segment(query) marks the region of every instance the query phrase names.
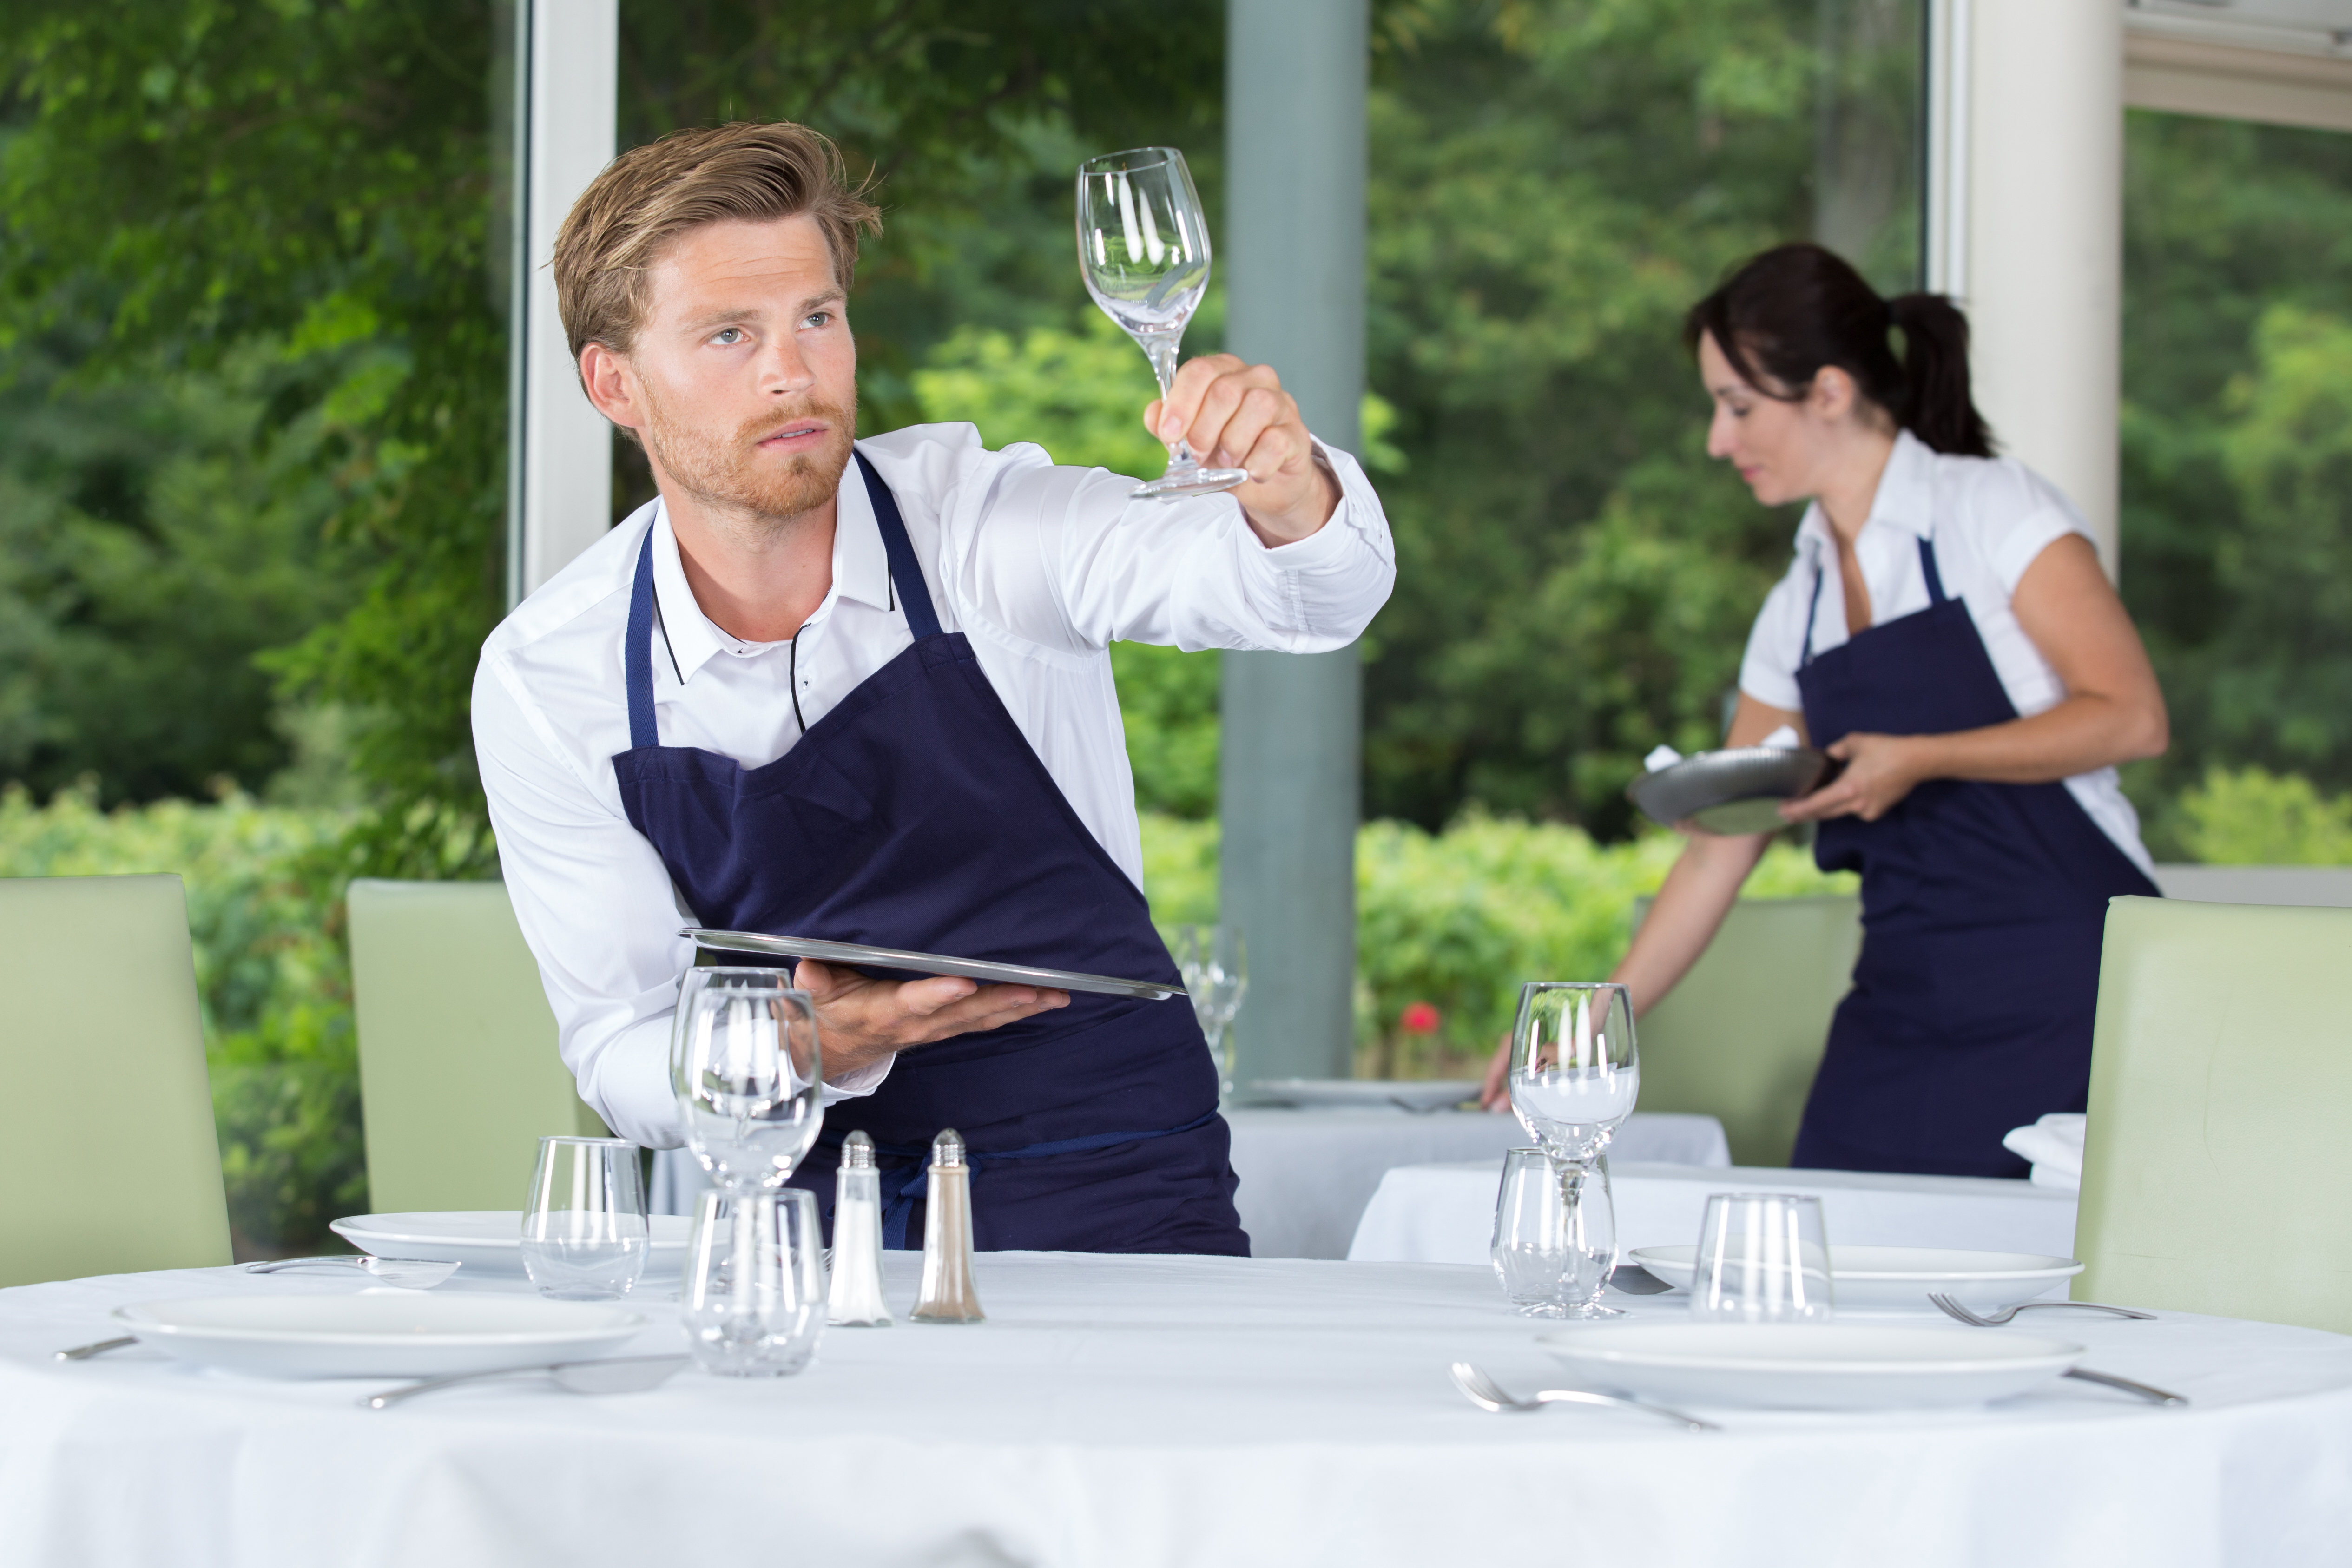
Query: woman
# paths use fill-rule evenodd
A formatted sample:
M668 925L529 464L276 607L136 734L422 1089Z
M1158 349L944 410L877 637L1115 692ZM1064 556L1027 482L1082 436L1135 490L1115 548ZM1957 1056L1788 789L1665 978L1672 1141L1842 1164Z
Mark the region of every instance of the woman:
M1814 245L1790 245L1759 255L1689 312L1685 333L1714 405L1708 454L1732 463L1765 505L1809 500L1790 571L1770 594L1750 633L1727 746L1755 746L1786 725L1845 764L1832 783L1780 808L1785 821L1818 823L1815 857L1823 869L1860 871L1865 941L1807 1105L1792 1162L1796 1166L1998 1176L2026 1174L2000 1137L2045 1113L2084 1109L2103 920L2111 896L2158 893L2114 764L2162 752L2168 721L2152 667L2074 508L2053 486L1993 449L1970 397L1965 318L1943 297L1916 293L1885 301L1842 259ZM1616 973L1641 1010L1665 995L1706 948L1770 837L1693 835ZM1505 1058L1498 1054L1487 1100L1502 1098Z

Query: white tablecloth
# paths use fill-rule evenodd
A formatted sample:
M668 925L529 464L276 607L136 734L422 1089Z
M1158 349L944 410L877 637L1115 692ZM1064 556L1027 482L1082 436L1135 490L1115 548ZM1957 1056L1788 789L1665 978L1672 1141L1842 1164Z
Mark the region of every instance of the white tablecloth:
M1737 1191L1812 1194L1822 1198L1824 1226L1830 1245L1943 1247L2072 1256L2077 1195L2018 1181L1767 1168L1699 1169L1618 1159L1610 1162L1621 1249L1651 1245L1688 1245L1696 1241L1707 1195ZM1500 1170L1497 1161L1410 1166L1388 1171L1357 1229L1348 1256L1364 1261L1483 1264L1487 1261Z
M1398 1108L1372 1109L1238 1109L1226 1112L1233 1134L1232 1162L1240 1182L1235 1201L1255 1257L1345 1258L1366 1206L1392 1166L1484 1158L1528 1141L1514 1117L1455 1110L1416 1115ZM1706 1115L1635 1113L1620 1130L1614 1145L1629 1158L1700 1166L1727 1166L1729 1151L1720 1121ZM689 1152L680 1150L657 1153L650 1205L656 1213L688 1214L705 1179Z
M44 1568L531 1568L538 1564L1036 1564L1050 1568L1583 1563L1936 1568L2198 1568L2341 1563L2352 1532L2352 1340L2311 1331L2168 1314L2157 1322L2068 1321L2094 1366L2183 1392L2196 1405L2166 1411L2075 1383L1996 1409L1867 1415L1731 1414L1722 1435L1687 1435L1634 1414L1557 1410L1528 1417L1481 1414L1447 1385L1448 1361L1480 1362L1507 1386L1542 1387L1552 1370L1482 1268L1300 1261L996 1254L978 1260L985 1325L833 1331L802 1376L741 1383L688 1373L654 1393L595 1401L531 1380L453 1391L383 1413L354 1405L376 1383L278 1384L182 1368L142 1348L62 1365L48 1352L109 1334L117 1303L183 1293L349 1290L332 1277L248 1276L223 1270L113 1278L0 1290L0 1560ZM653 1300L642 1352L677 1346L668 1306ZM917 1259L892 1255L891 1300L905 1308ZM1674 1313L1678 1298L1625 1299L1641 1313Z

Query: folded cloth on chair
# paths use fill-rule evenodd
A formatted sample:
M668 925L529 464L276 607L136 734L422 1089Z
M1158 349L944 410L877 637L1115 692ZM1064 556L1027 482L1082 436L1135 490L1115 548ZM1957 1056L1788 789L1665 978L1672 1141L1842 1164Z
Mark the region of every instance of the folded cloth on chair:
M2015 1129L2004 1135L2003 1145L2032 1163L2031 1181L2035 1184L2067 1191L2080 1191L2087 1116L2082 1113L2050 1113L2040 1118L2034 1124Z

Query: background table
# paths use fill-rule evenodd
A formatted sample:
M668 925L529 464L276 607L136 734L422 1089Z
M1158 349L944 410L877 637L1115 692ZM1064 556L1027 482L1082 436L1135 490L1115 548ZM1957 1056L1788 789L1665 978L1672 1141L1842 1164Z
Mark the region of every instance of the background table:
M1233 1132L1232 1162L1239 1180L1236 1203L1255 1257L1346 1258L1367 1205L1391 1167L1492 1156L1528 1140L1514 1117L1449 1110L1419 1115L1399 1109L1242 1109L1226 1112ZM1631 1158L1699 1166L1727 1166L1728 1151L1721 1123L1711 1116L1636 1113L1620 1129L1615 1145ZM681 1150L658 1152L649 1203L654 1213L687 1214L705 1179L689 1153Z
M718 1380L689 1372L652 1394L593 1401L532 1380L455 1390L381 1413L354 1405L381 1383L276 1383L179 1367L142 1348L73 1365L47 1360L51 1349L108 1335L115 1304L185 1293L350 1290L332 1278L206 1271L103 1279L0 1291L0 1535L6 1562L84 1568L454 1568L648 1563L1160 1565L1545 1563L1946 1568L2199 1568L2341 1562L2352 1520L2352 1340L2315 1331L2184 1316L2065 1324L2098 1368L2176 1389L2197 1405L2166 1411L2075 1383L1994 1409L1861 1415L1730 1414L1722 1435L1688 1435L1634 1414L1557 1410L1528 1417L1481 1414L1447 1384L1450 1360L1480 1362L1508 1387L1538 1388L1554 1370L1480 1268L1307 1261L991 1254L976 1269L986 1324L829 1332L811 1370L789 1380ZM652 1300L644 1352L679 1342L668 1305ZM910 1300L917 1259L895 1254L887 1265L894 1307ZM1637 1312L1672 1315L1680 1298L1626 1299Z
M1937 1247L2072 1255L2077 1194L2016 1181L1765 1168L1698 1169L1620 1159L1612 1154L1612 1184L1621 1247L1691 1244L1696 1241L1707 1195L1727 1190L1811 1194L1822 1198L1824 1226L1830 1245ZM1486 1264L1501 1164L1497 1161L1411 1166L1388 1171L1357 1228L1349 1255L1356 1260Z

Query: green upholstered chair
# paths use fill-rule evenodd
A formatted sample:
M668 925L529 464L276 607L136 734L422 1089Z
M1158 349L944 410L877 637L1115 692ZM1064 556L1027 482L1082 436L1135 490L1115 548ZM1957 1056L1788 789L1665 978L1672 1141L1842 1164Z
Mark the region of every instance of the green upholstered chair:
M372 1208L378 1212L516 1209L523 1205L541 1135L604 1134L603 1123L580 1100L558 1053L557 1026L502 882L405 882L363 879L351 883L348 908Z
M1735 1164L1784 1167L1791 1154L1803 1107L1824 1048L1832 1013L1848 989L1861 939L1858 900L1852 896L1740 900L1735 903L1708 949L1675 989L1640 1018L1637 1031L1642 1060L1641 1110L1712 1114L1722 1121ZM1636 922L1647 916L1650 900L1637 904Z
M2352 909L2234 905L2120 897L2110 901L2103 950L2076 1250L2087 1267L2074 1285L2076 1299L2275 1321L2352 1333L2352 1214L2338 1197L2347 1151L2352 1148Z
M183 886L176 875L0 879L0 990L7 998L7 1026L0 1031L0 1097L12 1111L7 1137L1 1139L0 1287L108 1273L226 1265L233 1259Z

